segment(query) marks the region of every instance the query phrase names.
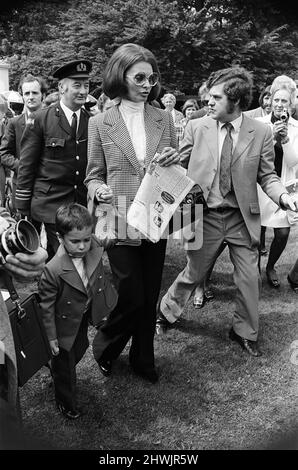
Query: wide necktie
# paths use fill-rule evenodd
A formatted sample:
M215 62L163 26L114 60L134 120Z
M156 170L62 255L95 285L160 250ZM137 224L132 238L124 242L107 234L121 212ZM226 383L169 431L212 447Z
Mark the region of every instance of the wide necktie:
M72 139L73 137L76 141L77 125L77 117L76 113L73 113L72 118L71 129L71 133Z
M224 140L222 148L220 164L219 184L219 188L222 195L224 198L231 190L231 161L233 149L233 142L231 132L234 126L229 122L222 126L227 129L227 133Z

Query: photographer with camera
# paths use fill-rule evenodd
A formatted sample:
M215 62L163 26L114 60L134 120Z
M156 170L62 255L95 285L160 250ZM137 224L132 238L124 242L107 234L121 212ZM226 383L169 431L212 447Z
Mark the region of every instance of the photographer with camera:
M298 122L289 116L289 110L294 106L296 95L296 85L294 81L288 77L283 76L281 77L276 77L271 86L271 106L272 110L269 115L257 119L270 125L273 133L275 157L274 161L275 171L285 186L291 179L295 179L295 167L298 163ZM290 226L287 216L287 212L283 210L264 193L262 189L258 186L258 191L261 216L261 223L262 227L272 227L274 230L274 237L270 248L266 270L267 279L270 286L277 289L280 285L280 282L274 266L280 257L286 246L290 231Z
M17 278L29 280L34 278L40 275L47 258L47 252L39 246L35 246L36 240L30 233L30 225L28 222L29 232L27 232L23 225L17 229L15 220L11 218L9 214L4 208L0 208L0 247L1 255L0 278L1 287L6 288L4 280L4 270L8 271L11 275ZM19 409L17 387L17 375L15 351L12 333L8 313L1 293L0 298L0 390L1 410L4 403L17 420L20 414ZM15 250L7 252L7 242L9 246L14 245ZM16 253L18 245L20 250ZM32 251L30 247L35 249Z

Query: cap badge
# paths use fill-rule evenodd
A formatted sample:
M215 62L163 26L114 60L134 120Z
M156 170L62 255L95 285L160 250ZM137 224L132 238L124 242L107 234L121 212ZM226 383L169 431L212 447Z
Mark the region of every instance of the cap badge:
M79 63L81 64L78 64L76 68L77 70L77 72L81 72L85 71L83 72L87 71L87 68L85 64L83 63Z

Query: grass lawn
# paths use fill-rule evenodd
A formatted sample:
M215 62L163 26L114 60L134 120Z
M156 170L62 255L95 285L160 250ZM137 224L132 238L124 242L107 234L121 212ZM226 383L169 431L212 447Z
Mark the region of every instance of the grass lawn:
M162 450L247 449L277 447L280 440L291 439L291 448L298 448L298 382L298 365L291 362L294 357L292 341L298 341L297 314L297 296L289 287L285 277L298 255L297 244L298 226L291 231L288 245L278 264L281 286L277 291L267 285L264 270L266 258L262 258L262 276L263 284L260 303L260 344L264 355L259 358L251 358L235 343L231 343L228 338L233 312L233 300L235 293L232 278L232 269L227 248L217 261L212 278L216 297L200 310L195 310L190 301L178 326L168 331L166 335L156 337L156 363L160 373L160 381L157 385L148 384L133 375L128 364L128 348L115 364L113 375L106 379L100 374L89 349L78 367L78 399L85 413L79 420L73 422L66 420L56 412L53 389L47 370L40 371L20 391L24 425L34 435L45 439L56 448L111 450ZM177 242L171 241L168 245L162 288L163 294L185 263L185 254ZM267 230L267 246L272 238L272 230ZM90 341L95 332L90 327Z

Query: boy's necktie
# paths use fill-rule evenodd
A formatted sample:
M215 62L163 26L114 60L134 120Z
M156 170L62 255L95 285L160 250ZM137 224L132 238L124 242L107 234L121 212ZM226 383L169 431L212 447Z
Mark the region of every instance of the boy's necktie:
M233 125L229 122L222 126L227 129L227 133L224 140L221 153L220 167L219 182L219 188L222 195L224 198L231 190L231 161L233 149L233 142L232 138L231 133L233 129Z

